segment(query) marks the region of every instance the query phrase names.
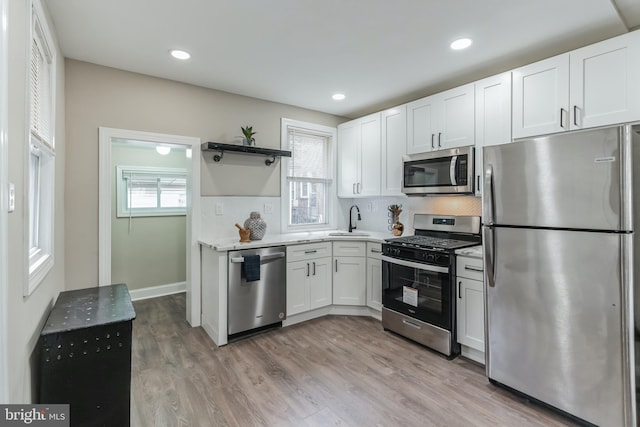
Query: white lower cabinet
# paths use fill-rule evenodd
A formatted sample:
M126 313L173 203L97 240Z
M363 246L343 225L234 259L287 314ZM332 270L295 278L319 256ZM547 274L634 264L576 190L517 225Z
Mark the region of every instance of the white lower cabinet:
M380 311L382 307L382 272L381 249L381 243L367 243L367 273L366 302L368 307Z
M462 346L462 355L483 364L485 363L484 350L485 345L484 326L484 299L483 268L482 259L462 256L457 256L457 273L456 277L457 291L457 340Z
M301 313L332 304L332 277L330 273L331 265L331 243L323 243L291 246L287 247L287 294L286 298L287 316Z
M362 306L366 305L366 259L365 255L366 247L366 242L354 242L342 241L333 243L333 305L347 305ZM342 254L349 254L349 256L338 256Z

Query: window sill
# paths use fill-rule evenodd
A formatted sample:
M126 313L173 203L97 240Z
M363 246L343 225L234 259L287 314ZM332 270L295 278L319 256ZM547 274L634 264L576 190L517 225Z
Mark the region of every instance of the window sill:
M41 283L52 268L54 264L54 260L52 254L47 254L39 256L33 256L30 260L28 289L25 289L24 296L30 296Z

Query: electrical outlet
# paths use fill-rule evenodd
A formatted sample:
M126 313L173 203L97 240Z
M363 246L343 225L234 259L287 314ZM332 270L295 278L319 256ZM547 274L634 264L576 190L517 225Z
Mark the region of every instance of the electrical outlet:
M222 203L216 203L215 208L215 214L218 215L223 215L224 213L224 207Z
M273 204L271 203L265 203L264 206L264 212L266 215L270 215L273 214Z
M13 183L9 183L9 194L8 207L8 211L9 213L14 212L15 208L15 186Z

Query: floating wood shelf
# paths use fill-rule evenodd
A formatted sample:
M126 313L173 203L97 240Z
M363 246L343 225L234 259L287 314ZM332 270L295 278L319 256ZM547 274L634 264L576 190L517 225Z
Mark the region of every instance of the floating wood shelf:
M225 151L234 152L242 154L261 155L272 157L272 159L266 159L265 163L268 167L275 162L278 157L291 157L291 151L280 150L243 145L219 143L215 142L206 142L201 144L201 151L215 151L220 153L214 155L213 160L218 163L223 157Z

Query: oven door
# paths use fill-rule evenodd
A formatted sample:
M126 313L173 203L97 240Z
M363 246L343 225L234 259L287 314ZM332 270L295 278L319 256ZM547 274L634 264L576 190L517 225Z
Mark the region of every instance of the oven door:
M453 193L457 194L472 193L474 180L474 147L463 147L449 150L443 150L416 155L403 162L403 192L408 195L441 194Z
M382 282L382 302L385 307L451 331L453 325L451 304L454 298L452 294L453 288L448 267L438 266L395 258L383 255L382 260L383 277Z

